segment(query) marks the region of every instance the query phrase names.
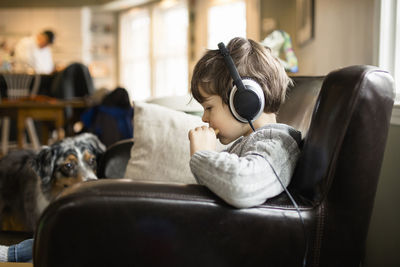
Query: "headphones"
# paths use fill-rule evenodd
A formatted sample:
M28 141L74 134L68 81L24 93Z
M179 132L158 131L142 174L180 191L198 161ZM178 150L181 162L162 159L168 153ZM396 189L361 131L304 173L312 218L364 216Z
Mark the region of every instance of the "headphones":
M234 85L229 96L229 107L234 117L239 121L245 123L249 123L253 130L255 132L252 122L258 118L263 111L265 103L263 90L259 84L253 80L248 78L242 79L239 74L228 51L223 43L221 41L218 45L220 51L228 68L230 74L233 80ZM268 159L266 159L280 184L294 205L299 215L299 217L302 223L305 240L305 253L304 253L302 265L306 266L309 243L308 245L308 238L303 217L302 217L300 209L292 196L283 183Z
M259 84L255 81L249 78L242 79L239 74L234 64L233 60L223 42L217 44L223 57L233 81L234 85L230 92L229 99L229 107L234 117L239 121L243 123L251 123L259 117L263 112L265 103L263 90Z

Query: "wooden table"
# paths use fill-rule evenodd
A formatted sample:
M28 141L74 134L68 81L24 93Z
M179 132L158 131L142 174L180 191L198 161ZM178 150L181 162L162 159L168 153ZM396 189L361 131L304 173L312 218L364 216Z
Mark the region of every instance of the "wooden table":
M0 103L0 117L15 119L17 124L17 137L18 147L22 149L25 130L27 128L28 133L32 134L34 120L43 121L53 121L58 133L58 139L64 138L64 132L63 128L64 124L64 111L65 107L80 108L88 107L86 103L83 99L65 100L58 100L53 98L43 97L30 98L21 99L15 100L2 99ZM48 130L44 129L42 137L42 141L47 144L48 136ZM4 137L4 130L6 123L3 123L3 133L2 146L4 147L7 138ZM38 149L39 144L33 144L34 148ZM32 124L32 129L28 128L30 120ZM36 140L32 140L33 143L39 143L36 136ZM34 135L29 135L31 139L35 139Z

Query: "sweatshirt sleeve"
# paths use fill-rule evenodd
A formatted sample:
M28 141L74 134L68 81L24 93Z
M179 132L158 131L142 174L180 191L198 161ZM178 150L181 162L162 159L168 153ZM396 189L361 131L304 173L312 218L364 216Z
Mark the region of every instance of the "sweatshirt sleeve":
M237 155L226 152L200 151L196 152L192 157L190 161L191 170L198 182L206 186L225 201L235 207L240 208L246 208L258 205L264 203L267 199L279 194L284 190L278 180L271 166L271 164L285 186L289 184L294 167L297 155L290 155L289 151L284 147L282 143L271 140L267 142L258 142L241 157Z

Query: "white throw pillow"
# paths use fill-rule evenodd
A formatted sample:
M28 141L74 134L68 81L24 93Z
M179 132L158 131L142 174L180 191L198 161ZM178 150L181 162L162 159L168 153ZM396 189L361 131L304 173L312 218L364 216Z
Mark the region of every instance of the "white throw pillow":
M174 110L181 111L182 111L186 113L197 115L197 114L201 114L203 113L203 109L200 103L193 98L190 94L186 94L186 95L177 96L173 96L159 97L147 100L146 102L148 103L157 104Z
M189 167L190 151L188 136L188 130L204 124L199 116L190 115L183 112L170 109L156 104L140 103L136 103L134 117L134 144L131 151L131 157L127 165L125 177L135 180L146 181L151 181L174 182L188 184L196 184L195 179L191 172Z

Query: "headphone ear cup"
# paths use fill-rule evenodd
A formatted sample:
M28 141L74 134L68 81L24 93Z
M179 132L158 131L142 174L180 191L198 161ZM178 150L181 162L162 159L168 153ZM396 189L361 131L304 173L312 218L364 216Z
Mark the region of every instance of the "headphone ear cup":
M229 101L229 105L231 112L236 119L241 122L245 123L256 120L262 113L264 109L265 102L264 98L264 94L261 87L258 83L253 80L249 79L243 79L242 81L246 89L244 90L238 90L236 86L233 87L230 93Z

